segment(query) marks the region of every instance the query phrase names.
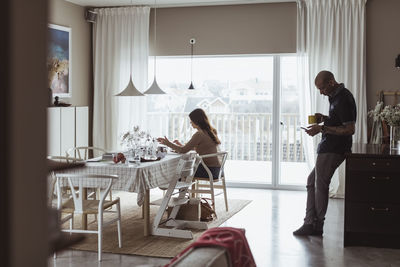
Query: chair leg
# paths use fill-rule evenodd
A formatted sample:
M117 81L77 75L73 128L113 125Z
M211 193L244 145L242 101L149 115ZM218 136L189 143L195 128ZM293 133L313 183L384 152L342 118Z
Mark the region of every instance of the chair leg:
M118 219L117 224L118 238L119 248L123 247L122 246L121 229L121 214L120 207L120 203L118 200L117 205L117 211Z
M213 190L211 193L212 205L213 210L216 211L215 202L215 198Z
M224 198L226 210L228 213L228 208L227 193L225 179L225 177L220 178L222 179L222 183L223 187Z
M214 211L216 211L215 204L215 199L214 188L213 183L211 180L209 185L210 187L210 192L212 203L212 207Z
M191 198L196 198L196 192L195 194L196 187L196 183L198 182L192 184L192 192L194 193L191 194Z
M103 218L103 214L101 213L99 213L98 220L98 261L101 261L102 259L102 230Z
M70 224L70 230L74 229L73 228L74 222L74 214L71 215ZM72 232L70 232L70 235L72 235Z

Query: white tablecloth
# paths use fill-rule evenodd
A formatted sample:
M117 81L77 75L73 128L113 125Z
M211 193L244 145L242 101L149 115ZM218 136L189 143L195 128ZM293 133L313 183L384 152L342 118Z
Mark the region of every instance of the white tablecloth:
M115 180L112 187L113 190L119 190L138 193L137 203L140 207L143 203L145 190L158 187L169 183L177 174L177 166L180 159L184 156L180 154L167 154L164 158L158 161L150 162L144 162L139 165L131 164L115 164L112 162L87 162L84 167L62 171L62 173L87 174L95 174L118 175L119 179ZM94 187L98 186L100 182L104 182L104 180L98 179L83 179L83 187ZM105 184L101 186L106 186Z

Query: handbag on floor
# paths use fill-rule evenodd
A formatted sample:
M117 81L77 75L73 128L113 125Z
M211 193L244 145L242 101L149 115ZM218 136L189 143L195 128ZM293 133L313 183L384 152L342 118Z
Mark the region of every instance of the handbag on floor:
M182 220L193 221L200 221L201 213L200 203L200 199L195 198L191 198L188 202L188 203L181 205L179 210L176 216L176 219ZM172 207L169 207L167 211L169 216L172 210Z
M200 220L208 222L208 221L212 221L216 215L215 211L214 211L206 198L201 198L200 204L201 208L201 215Z

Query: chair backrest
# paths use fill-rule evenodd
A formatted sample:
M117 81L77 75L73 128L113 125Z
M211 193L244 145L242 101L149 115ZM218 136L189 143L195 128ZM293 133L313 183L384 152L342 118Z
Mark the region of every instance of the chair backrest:
M96 188L101 190L99 200L99 207L103 207L102 206L107 195L110 191L112 185L115 179L119 179L117 175L106 175L84 174L57 173L56 173L55 172L58 199L57 204L59 210L62 206L62 199L61 186L69 186L74 204L75 213L83 213L83 195L79 192L83 192L83 188Z
M53 171L51 171L49 176L48 179L50 179L49 183L50 187L49 185L47 196L48 198L48 205L51 206L52 206L52 204L54 196L54 192L57 178L56 179L55 172ZM50 160L59 162L64 163L70 163L83 162L83 160L72 157L58 156L47 156L47 159Z
M205 165L204 159L207 158L217 157L220 163L220 168L218 176L218 179L220 179L222 175L224 168L225 163L228 155L228 152L224 151L220 152L219 152L211 154L207 154L199 156L201 158L201 162L200 162L208 174L209 178L212 179L213 179L213 175L212 173L206 164Z
M86 147L83 146L79 147L75 147L71 148L66 151L66 156L69 157L75 157L82 160L86 160L90 158L90 152L94 153L92 154L98 153L102 154L106 153L106 150L102 148L94 147Z
M47 156L47 159L56 161L61 162L68 163L81 162L85 160L69 156Z
M194 175L201 161L201 159L196 153L192 153L188 155L187 155L179 161L177 168L178 177L183 181L189 183L193 180Z

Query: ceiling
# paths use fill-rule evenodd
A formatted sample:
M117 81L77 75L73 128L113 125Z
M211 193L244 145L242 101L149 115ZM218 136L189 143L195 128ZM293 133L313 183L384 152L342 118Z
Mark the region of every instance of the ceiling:
M173 7L196 6L226 5L246 4L269 3L290 2L294 2L297 0L65 0L67 1L81 6L96 7L115 6L119 6L138 5L155 6L155 2L157 7Z

